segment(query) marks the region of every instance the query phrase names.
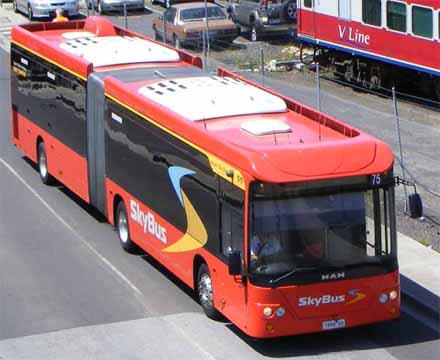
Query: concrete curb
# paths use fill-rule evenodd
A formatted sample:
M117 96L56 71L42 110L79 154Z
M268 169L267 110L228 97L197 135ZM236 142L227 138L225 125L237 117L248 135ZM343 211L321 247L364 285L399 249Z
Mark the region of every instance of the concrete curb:
M398 237L398 252L401 288L402 295L410 299L436 319L440 319L440 254L399 232Z

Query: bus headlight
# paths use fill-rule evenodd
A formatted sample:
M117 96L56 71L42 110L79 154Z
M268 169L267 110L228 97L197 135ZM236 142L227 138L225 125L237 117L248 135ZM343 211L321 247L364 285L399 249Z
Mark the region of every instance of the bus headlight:
M285 314L285 309L283 307L279 307L277 308L275 314L276 312L277 317L283 317Z
M390 300L394 300L396 299L398 295L397 291L394 290L389 293L389 298Z
M380 303L384 304L388 301L388 297L387 294L383 293L379 296L379 299Z
M263 314L265 317L269 317L272 316L273 312L272 308L270 307L265 307L263 310Z

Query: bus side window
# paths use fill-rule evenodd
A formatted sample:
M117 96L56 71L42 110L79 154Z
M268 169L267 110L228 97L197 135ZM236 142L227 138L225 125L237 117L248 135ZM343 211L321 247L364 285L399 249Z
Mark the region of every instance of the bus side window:
M221 201L221 252L224 256L228 256L228 253L232 250L240 250L243 254L243 234L244 230L243 225L243 207L237 207L225 201Z

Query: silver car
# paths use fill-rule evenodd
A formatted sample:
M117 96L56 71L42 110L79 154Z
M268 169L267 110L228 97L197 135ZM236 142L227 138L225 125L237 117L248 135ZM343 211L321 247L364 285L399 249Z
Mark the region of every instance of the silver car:
M89 9L93 7L99 14L103 14L104 12L113 11L122 11L124 8L124 2L126 5L126 10L134 10L132 9L140 10L144 10L144 0L86 0L88 4Z
M15 12L21 12L27 15L30 20L32 20L35 18L55 18L55 9L60 8L64 10L64 16L70 18L78 16L79 12L79 0L13 0L13 8Z

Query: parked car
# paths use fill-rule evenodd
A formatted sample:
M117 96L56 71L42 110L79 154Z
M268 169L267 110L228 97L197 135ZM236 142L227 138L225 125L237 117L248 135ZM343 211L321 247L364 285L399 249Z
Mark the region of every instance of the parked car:
M79 0L13 0L13 6L14 12L21 12L27 15L30 21L36 18L55 18L55 10L59 8L63 9L65 17L71 18L79 15Z
M111 11L122 11L124 8L124 2L126 5L126 10L144 10L145 5L143 0L87 0L88 5L89 9L93 7L100 14Z
M164 13L153 20L153 28L156 39L164 39L164 23L165 25L165 34L166 40L172 42L173 46L200 45L203 40L203 31L208 31L210 41L216 41L231 42L239 35L240 31L239 27L230 20L223 9L216 4L211 3L207 3L207 14L208 22L205 21L205 2L195 2L191 3L186 3L170 6Z
M252 41L258 41L261 35L278 34L283 35L292 34L296 26L296 0L230 0L227 6L227 11L231 19L236 23L245 26L249 28L249 39Z

